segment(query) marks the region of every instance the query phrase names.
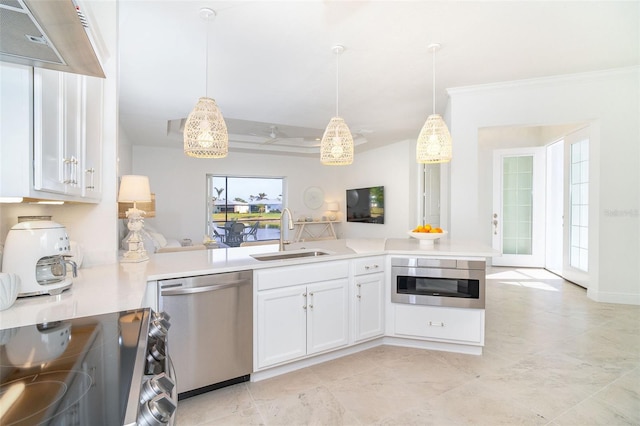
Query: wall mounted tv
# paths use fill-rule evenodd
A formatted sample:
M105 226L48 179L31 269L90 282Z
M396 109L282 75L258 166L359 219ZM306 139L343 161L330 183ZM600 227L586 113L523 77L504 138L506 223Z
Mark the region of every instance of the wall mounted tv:
M354 222L384 224L384 186L371 187L346 190L347 222Z

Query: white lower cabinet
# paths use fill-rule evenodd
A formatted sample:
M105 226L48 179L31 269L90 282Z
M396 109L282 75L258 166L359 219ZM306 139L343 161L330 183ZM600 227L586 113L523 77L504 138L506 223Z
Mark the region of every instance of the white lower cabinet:
M480 309L434 307L419 305L407 305L395 304L395 334L400 337L405 336L434 340L479 345L484 345L484 310Z
M379 256L365 259L358 259L353 261L354 278L353 307L354 343L384 335L384 291L385 287L384 268L384 257Z
M257 367L262 368L347 345L349 340L348 325L348 262L338 262L331 264L289 267L257 271ZM293 278L293 286L290 280L282 280L282 288L273 288L273 279L277 276ZM321 281L299 284L300 281ZM260 283L268 289L260 290ZM337 278L333 275L344 275Z
M386 256L373 256L349 260L320 262L310 264L255 270L254 279L256 313L254 320L255 372L303 360L310 356L361 344L365 347L375 339L388 337L403 340L423 341L427 344L437 342L461 348L478 347L484 345L484 309L473 309L391 303L385 296L387 290L385 268Z

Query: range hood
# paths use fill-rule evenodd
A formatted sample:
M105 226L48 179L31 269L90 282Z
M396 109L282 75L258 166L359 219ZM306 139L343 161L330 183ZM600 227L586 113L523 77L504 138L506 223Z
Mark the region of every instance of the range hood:
M77 3L72 0L0 0L0 61L10 62L73 73L105 78L102 67L93 46L93 40L88 22Z

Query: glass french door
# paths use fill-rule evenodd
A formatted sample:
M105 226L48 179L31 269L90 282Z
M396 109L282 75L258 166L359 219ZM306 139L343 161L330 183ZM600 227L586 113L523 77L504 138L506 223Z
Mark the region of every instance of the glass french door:
M503 254L492 259L493 265L500 266L543 267L545 243L544 211L544 148L533 147L499 150L494 150L493 183L493 214L491 219L493 248Z
M589 250L589 141L589 128L585 128L565 136L565 192L565 216L562 277L584 287L588 287L588 280L589 264L588 260Z

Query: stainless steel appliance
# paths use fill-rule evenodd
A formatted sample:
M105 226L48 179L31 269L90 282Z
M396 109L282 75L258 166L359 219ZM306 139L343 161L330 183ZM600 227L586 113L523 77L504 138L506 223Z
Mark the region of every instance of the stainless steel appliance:
M391 302L399 303L469 308L485 308L485 279L486 262L481 260L438 259L425 258L391 258L392 287Z
M172 316L172 333L170 337L171 355L179 378L178 387L179 399L188 397L224 386L249 380L253 364L253 286L252 270L164 280L158 280L159 309Z
M0 330L0 398L3 408L0 412L0 424L95 425L147 425L154 426L174 424L177 399L175 377L165 344L169 323L166 314L156 314L148 309L140 309Z
M72 257L70 242L64 226L52 221L43 220L21 222L13 226L7 235L2 262L2 271L16 274L20 277L21 285L18 297L46 294L58 294L72 286L72 279L67 272L67 265L71 265L73 277L77 276L77 265L68 258Z

